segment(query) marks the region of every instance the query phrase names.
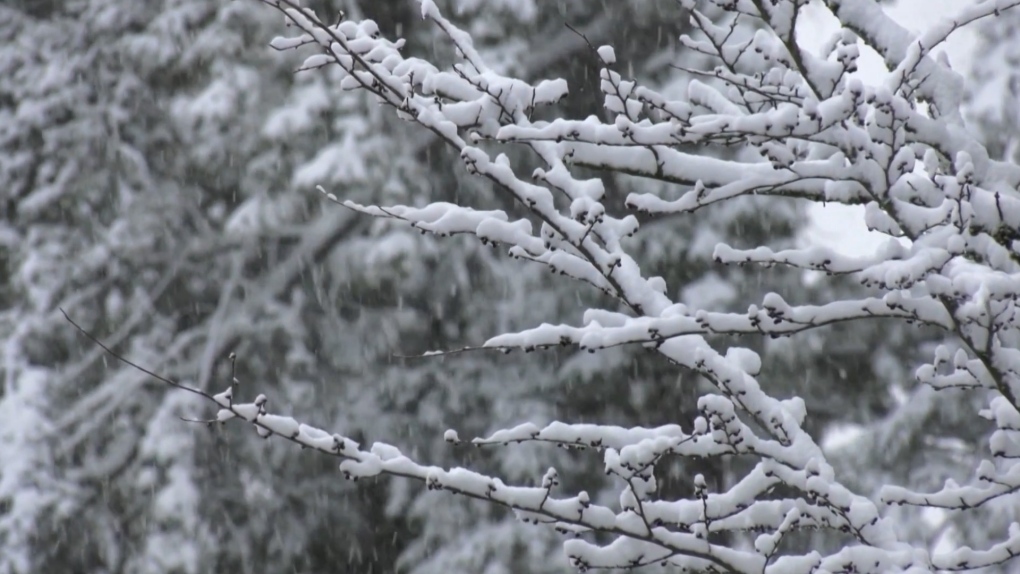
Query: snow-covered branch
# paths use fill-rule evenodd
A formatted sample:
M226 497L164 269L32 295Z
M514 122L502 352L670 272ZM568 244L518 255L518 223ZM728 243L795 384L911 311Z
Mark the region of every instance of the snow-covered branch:
M467 204L364 205L323 190L330 199L351 210L444 237L462 233L608 294L617 307L585 309L582 326L548 325L494 336L475 349L528 350L568 345L592 352L625 345L644 345L713 384L716 392L700 397L693 427L623 428L594 424L521 425L472 442L480 446L534 441L599 452L620 493L619 508L593 502L585 492L561 498L552 495L559 477L552 469L533 486L511 486L482 473L417 464L391 445L378 443L366 450L348 438L268 412L265 394L248 403L234 402L234 386L219 395L188 388L217 405L216 424L239 418L257 430L341 459L340 471L349 478L388 475L422 480L428 487L512 508L520 518L578 536L564 545L570 562L581 569L670 565L702 572L926 572L973 569L1006 562L1020 552L1020 528L1010 528L1006 541L985 550L958 549L942 554L902 541L885 504L968 510L1020 490L1014 434L1020 431L1020 193L1020 166L993 160L960 120L961 77L929 55L957 27L1020 5L1008 0L982 2L915 40L870 0L831 0L825 4L843 27L820 54L812 54L797 38L803 0L681 1L697 34L680 40L688 51L716 60L712 71L679 65L690 77L683 94L662 93L624 76L611 46L592 46L607 119L548 117L571 87L557 79L532 83L503 75L476 50L471 38L429 0L421 1L421 14L455 50L458 61L446 67L402 53L403 41L383 38L373 21L327 23L294 0L261 0L283 14L298 35L273 41L273 48L312 50L300 70L310 74L326 67L342 75L342 88L369 94L396 116L431 133L458 153L468 173L482 177L527 215ZM706 337L725 335L790 336L868 319L884 319L934 327L959 344L955 354L940 345L932 362L917 368L917 381L936 388L995 394L983 415L996 427L990 438L991 461L979 466L976 486L947 485L940 493L923 494L889 486L877 501L836 472L816 438L807 432L804 400L775 398L760 380L763 358L748 348L717 350ZM743 314L695 308L671 297L678 287L644 273L627 246L639 229L638 215L688 214L752 196L863 205L868 226L889 239L871 256L851 258L821 248L716 247L717 263L789 267L857 278L869 295L819 304L787 302L798 295L770 293ZM691 499L660 500L654 471L665 459L739 457L757 462L723 492L712 493L699 475ZM602 178L580 179L577 168L660 181L677 191L631 194L620 206L612 202ZM834 553L783 551L784 539L808 528L836 531L848 542ZM893 71L885 84L870 87L854 76L861 41L879 52ZM523 148L536 166L528 173L502 149ZM726 545L722 534L738 536L757 533L751 545ZM611 537L604 546L582 537L590 531ZM446 440L461 443L452 430Z

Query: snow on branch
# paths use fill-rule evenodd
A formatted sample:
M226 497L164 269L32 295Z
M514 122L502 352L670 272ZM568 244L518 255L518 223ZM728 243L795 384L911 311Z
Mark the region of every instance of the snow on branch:
M442 203L419 206L364 206L323 193L349 209L442 236L467 233L614 297L617 309L586 309L581 327L544 325L522 332L497 334L476 349L532 350L564 344L593 352L618 345L645 345L709 381L717 392L700 397L694 427L632 428L557 422L542 428L527 424L472 441L479 446L543 441L599 453L621 493L617 509L593 503L586 492L557 497L558 475L553 468L532 487L514 486L472 471L419 465L390 445L378 443L366 450L350 439L269 412L264 394L249 403L235 402L236 384L216 396L188 388L218 406L214 424L241 418L265 437L276 436L342 460L339 470L350 479L384 474L421 480L428 487L513 508L522 520L554 527L576 538L564 544L568 560L581 570L662 564L699 571L793 574L815 572L927 572L974 569L1007 562L1020 552L1020 527L1010 528L1005 541L982 551L963 548L941 554L900 540L884 505L969 509L1020 490L1015 433L1020 432L1020 192L1020 166L994 161L960 122L961 78L929 55L932 48L960 25L1015 7L1020 1L981 2L916 40L870 0L826 0L843 28L820 54L810 53L796 37L804 0L682 1L696 32L680 39L686 49L715 60L714 70L679 68L692 76L684 94L675 99L622 75L611 46L591 47L597 57L605 117L538 119L569 92L558 78L533 84L503 75L487 65L467 34L444 16L433 1L421 0L421 13L455 49L460 61L444 68L402 52L404 41L385 39L373 21L326 23L295 0L260 0L281 12L298 35L274 40L273 48L310 50L302 70L330 67L342 74L341 88L368 94L395 114L457 150L467 172L483 178L529 213L530 219L512 220L506 212ZM715 350L707 335L793 336L806 330L874 318L935 326L958 342L956 354L940 346L933 361L918 368L917 379L935 389L990 390L996 395L982 414L996 429L989 440L993 461L980 465L974 486L947 485L941 492L925 494L887 486L879 501L849 488L805 429L805 401L775 399L758 382L762 359L750 349ZM656 217L687 212L752 195L864 205L868 227L890 236L888 243L870 256L852 259L819 248L791 249L717 247L714 258L721 264L781 265L856 277L873 295L817 305L801 305L773 292L741 314L695 309L671 298L662 278L645 276L627 249L627 238L640 231L635 211ZM653 469L668 457L734 457L754 458L758 463L724 492L713 493L698 476L690 499L659 499ZM677 192L632 194L622 206L609 203L601 180L576 178L574 166L669 182ZM783 539L805 528L844 533L848 543L832 553L784 551ZM883 86L867 86L854 76L860 41L879 51L894 72ZM528 149L540 167L521 175L499 149L513 146ZM728 547L715 542L717 533L753 534L753 544ZM691 150L725 145L734 151L721 158ZM590 531L604 534L605 545L584 537ZM447 432L448 442L461 442L455 431Z

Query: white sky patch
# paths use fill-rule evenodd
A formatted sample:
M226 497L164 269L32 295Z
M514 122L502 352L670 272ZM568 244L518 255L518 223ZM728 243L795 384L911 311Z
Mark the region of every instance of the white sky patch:
M804 233L803 242L813 245L820 244L847 255L860 256L872 253L889 239L883 234L869 231L864 222L864 207L830 204L824 206L816 203L810 208L811 224ZM946 18L951 17L971 3L958 0L900 0L886 8L886 13L916 36ZM820 2L813 2L804 11L799 24L798 37L813 53L818 53L821 47L838 29L838 21ZM936 48L933 53L947 52L950 63L957 72L966 74L971 65L976 37L972 28L965 28L953 33L943 45ZM877 85L889 74L879 55L862 44L861 55L858 61L859 69L854 75L861 78L866 85Z

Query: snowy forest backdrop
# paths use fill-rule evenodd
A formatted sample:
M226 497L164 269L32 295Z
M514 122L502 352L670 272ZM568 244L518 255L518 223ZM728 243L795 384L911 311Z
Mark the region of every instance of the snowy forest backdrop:
M351 86L335 64L294 74L312 51L274 51L273 37L295 33L278 11L254 0L24 0L0 4L0 404L0 573L326 572L572 572L558 531L530 524L497 506L427 489L418 481L385 477L346 482L335 461L279 439L261 441L246 424L207 427L180 420L208 418L210 405L113 360L69 325L60 309L126 357L208 394L224 390L235 356L244 401L265 392L275 410L366 445L383 440L424 464L467 467L513 484L540 485L552 466L561 490L619 510L620 482L606 473L602 455L534 443L479 449L442 440L448 428L467 439L529 422L541 427L554 421L653 428L676 423L689 433L705 410L698 398L717 391L710 380L636 344L589 352L570 345L524 355L481 352L406 360L400 356L462 347L545 323L578 325L585 309L622 310L614 297L460 233L443 238L327 202L315 186L359 205L463 204L524 218L529 212L489 180L468 173L458 151ZM758 353L734 353L773 398L804 400L803 429L818 442L843 485L877 501L885 484L934 493L949 479L969 484L996 426L976 416L996 392L935 391L914 375L935 355L969 373L952 333L891 319L839 323L786 338L712 335L706 340L719 350L741 345ZM541 119L598 117L612 127L617 110L603 108L602 45L614 46L612 69L673 100L701 99L698 113L738 114L696 71L713 71L719 61L679 42L729 22L723 3L701 2L702 25L681 2L500 1L442 0L437 8L465 31L492 72L528 82L564 78L570 94L541 111ZM722 201L691 214L637 215L641 231L625 243L640 270L688 308L742 315L773 291L798 306L875 297L876 287L849 273L806 272L796 266L719 265L715 247L789 249L803 245L809 202L764 194ZM1020 16L1016 10L974 23L979 45L963 94L931 96L963 99L966 124L994 162L1018 160ZM972 512L914 511L908 506L882 509L901 539L935 552L967 545L983 550L1003 541L1020 508L1009 495ZM407 40L400 52L447 66L459 58L449 38L411 0L304 2L329 22L342 9L350 22L376 21L381 38ZM668 501L727 491L751 472L757 461L743 457L669 458L656 466L657 499ZM572 173L601 181L607 213L622 217L629 194L674 199L696 187L582 166ZM847 540L820 528L784 540L782 554L837 552ZM741 141L677 142L676 151L727 161L746 161ZM860 40L841 31L833 40L831 61L852 70ZM955 155L922 167L978 187ZM530 175L538 160L523 147L502 146L519 175ZM753 536L713 531L711 543L753 553ZM749 18L737 25L734 40L764 38L767 27ZM805 160L814 148L783 154L770 147L772 165ZM1008 259L984 263L1016 283L1017 263ZM777 82L794 92L800 77Z

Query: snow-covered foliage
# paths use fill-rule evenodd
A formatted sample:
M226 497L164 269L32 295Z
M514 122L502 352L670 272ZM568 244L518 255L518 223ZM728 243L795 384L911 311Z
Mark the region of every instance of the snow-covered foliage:
M202 418L198 397L160 386L75 335L59 309L123 355L199 389L213 388L233 372L245 401L260 393L302 419L366 445L385 440L413 458L442 468L465 467L508 483L587 493L591 504L619 511L621 480L590 447L553 449L554 442L528 440L508 448L451 446L460 437L496 435L527 421L542 430L556 421L692 433L704 415L699 396L720 393L710 379L670 362L670 355L625 343L593 354L574 344L521 356L517 353L466 352L445 358L398 359L393 356L472 345L544 323L583 323L583 310L601 309L637 318L616 295L547 271L548 265L524 264L468 233L446 238L392 219L363 217L323 200L316 186L362 206L408 205L405 215L434 203L468 205L505 221L528 220L537 230L543 221L494 182L466 173L460 150L427 129L413 129L368 89L342 90L349 75L329 58L323 68L294 74L315 43L294 53L273 51L267 44L280 33L280 13L248 3L216 0L15 1L0 5L0 572L565 572L561 534L471 498L421 488L420 480L339 481L332 458L309 455L290 442L251 440L246 425L213 425L216 431L180 420ZM917 383L912 365L931 358L941 344L954 353L961 344L953 330L907 322L900 317L847 322L765 338L759 331L704 335L707 342L744 366L771 397L802 398L807 415L800 428L821 443L825 459L846 488L878 502L889 483L921 492L937 491L947 479L966 484L997 428L973 413L990 409L988 393ZM594 116L614 127L616 114L603 106L601 62L667 102L692 102L698 118L708 112L699 102L726 85L711 72L720 63L714 51L679 39L684 32L704 42L704 25L732 27L730 41L767 34L755 7L735 22L726 6L699 4L702 19L673 0L596 3L587 0L445 0L436 3L470 38L490 73L538 86L546 78L564 78L569 90L556 104L534 109L531 121ZM637 214L638 233L620 243L655 288L692 310L742 313L770 292L781 293L819 323L831 318L831 302L869 299L884 294L851 270L826 272L767 265L769 253L758 249L741 265L715 264L719 242L744 251L768 245L777 261L803 245L805 200L761 192L666 216L626 209L628 196L675 198L695 185L572 164L574 178L598 177L605 192L599 201L611 215ZM900 537L921 549L987 548L1018 518L1007 496L965 512L930 510L921 516L912 506L879 506ZM330 24L341 4L355 22L373 19L382 36L403 41L402 55L427 55L442 70L462 61L455 44L403 0L313 2ZM695 492L726 493L755 474L760 457L664 457L656 461L654 501L688 499ZM971 92L992 91L970 105L983 114L980 135L997 159L1008 146L1010 99L993 91L1009 88L995 62L1009 61L1012 11L979 22L1003 57L982 58ZM761 161L739 137L670 144L670 149L726 166ZM836 552L852 540L837 528L787 531L776 555ZM505 153L516 174L553 171L527 143L498 142L482 131L484 150ZM710 527L710 541L732 549L753 550L754 535ZM583 216L594 204L572 203L556 190L555 205L563 214ZM766 498L780 501L804 496L781 484ZM727 59L748 76L762 68ZM582 537L606 543L609 534Z
M1016 1L977 3L916 39L868 0L830 0L825 4L844 26L821 54L808 53L797 41L800 1L682 3L696 32L682 38L685 48L714 58L714 67L687 70L696 77L677 98L631 80L610 46L593 46L607 118L551 118L542 112L568 95L569 85L558 79L530 82L503 75L432 1L421 2L421 13L456 50L457 62L444 66L403 54L401 40L389 40L371 20L325 22L290 0L267 0L299 33L272 43L279 50L312 46L303 68L329 68L343 89L367 91L400 118L432 134L459 152L467 172L488 181L527 211L525 217L472 198L426 204L372 205L324 188L326 195L347 208L441 237L467 235L583 284L616 303L586 310L577 325L548 324L493 336L475 350L530 351L566 346L597 354L623 345L643 346L665 357L681 373L696 373L715 387L696 401L701 415L689 426L633 428L565 422L519 425L470 442L479 446L547 442L598 453L618 488L619 501L596 501L588 492L558 493L560 473L552 469L534 478L534 486L515 486L481 472L421 465L383 442L364 448L349 438L270 413L265 394L248 403L234 400L234 387L210 398L220 406L217 422L240 417L258 430L343 459L339 470L352 480L385 474L422 480L427 487L508 506L525 522L550 525L574 538L564 544L569 563L582 569L666 564L697 571L760 572L924 572L977 569L1007 563L1020 549L1020 526L1010 526L989 546L934 548L901 535L888 507L908 505L961 513L980 508L1020 489L1013 444L1020 429L1020 333L1016 301L1020 288L1020 166L992 158L962 121L963 80L929 53L956 27L1015 7ZM763 359L749 348L709 344L726 336L795 337L815 329L883 319L937 330L947 338L916 371L917 382L946 396L983 405L972 414L991 428L986 456L965 486L949 481L936 492L918 492L891 483L876 493L857 490L805 428L810 413L800 398L777 398L763 381ZM660 277L646 275L629 250L649 221L698 212L750 196L862 205L869 228L889 235L888 243L869 257L849 257L820 247L715 247L718 263L780 266L858 279L870 293L854 298L802 305L798 293L770 293L736 313L691 305ZM735 457L757 461L724 491L712 492L702 476L693 477L693 493L675 499L658 496L656 467L676 457L687 459ZM631 193L621 205L608 203L604 180L580 176L587 170L614 172L670 183L679 192ZM852 76L862 42L880 53L891 71L883 85L868 86ZM832 530L844 543L831 551L785 552L784 542L810 530ZM525 173L506 150L524 147L543 165ZM729 158L697 154L698 146L721 145L734 149ZM449 431L446 441L460 443L457 432Z

